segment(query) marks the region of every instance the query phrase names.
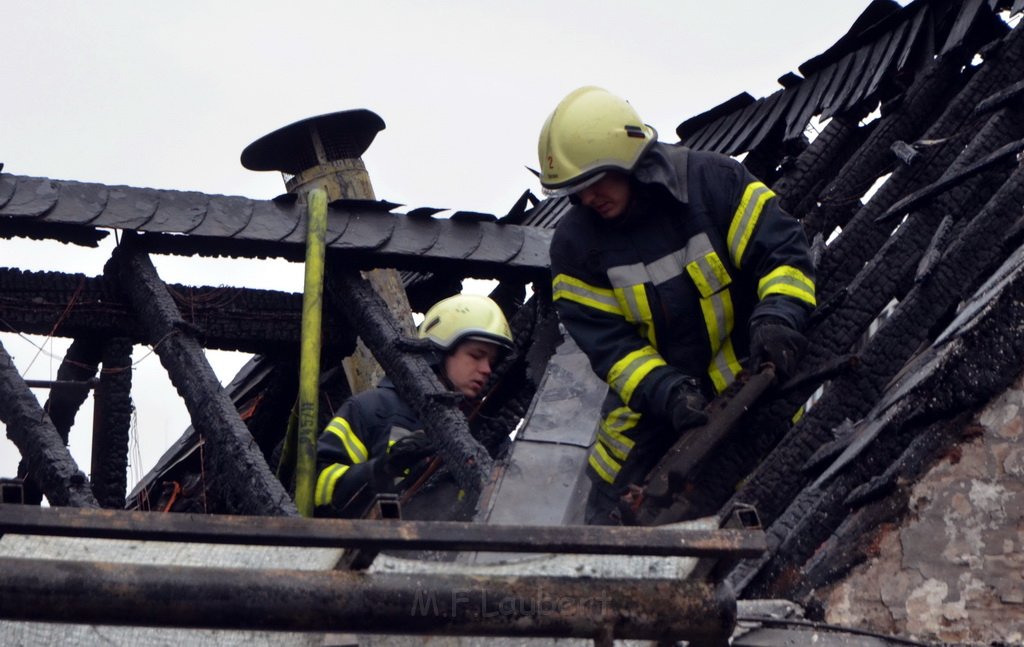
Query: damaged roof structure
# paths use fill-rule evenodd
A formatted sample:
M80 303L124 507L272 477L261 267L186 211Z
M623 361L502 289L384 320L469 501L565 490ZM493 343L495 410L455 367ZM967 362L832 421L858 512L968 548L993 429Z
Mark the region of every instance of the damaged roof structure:
M297 387L301 295L261 290L164 284L150 254L303 259L308 217L306 200L294 192L268 201L0 174L0 236L91 245L113 228L122 241L97 277L0 268L0 318L10 330L74 339L43 406L0 348L0 417L23 458L18 478L4 480L0 524L5 583L0 586L0 634L19 639L34 621L347 633L335 643L372 644L391 633L577 638L607 644L622 637L739 645L844 643L838 625L884 644L932 643L1011 644L1024 641L1024 507L1024 326L1024 118L1024 0L874 0L836 45L778 79L782 89L762 99L743 94L679 123L681 145L737 156L775 192L813 240L819 297L799 375L746 405L734 430L687 467L656 526L584 530L578 525L588 485L583 473L604 387L561 331L549 300L547 242L567 204L564 199L539 201L528 193L503 217L419 208L400 215L389 202L348 196L329 205L321 419L353 390L339 366L361 338L438 439L457 490L439 485L403 505L399 522L297 520L290 473L274 472ZM509 316L517 346L497 372L484 408L468 422L460 417L396 317L361 272L395 267L414 311L459 290L464 277L496 279L494 296ZM116 595L118 583L142 600L173 583L182 598L214 593L236 603L267 580L263 570L121 566L115 583L79 555L73 583L55 560L35 559L39 535L300 547L309 552L309 568L337 573L277 572L267 605L216 608L221 625L194 604L170 605L162 617ZM131 351L138 344L153 346L192 416L192 426L129 496L126 479L131 402ZM416 589L523 599L523 591L503 576L528 573L528 587L579 601L582 587L608 594L608 605L568 615L511 613L520 624L452 612L444 621L408 618ZM356 161L384 123L367 111L349 111L317 123ZM91 390L97 402L92 465L83 471L65 447L77 411ZM255 354L231 384L222 388L202 355L207 347ZM641 557L654 578L644 583L591 564L581 554ZM57 588L65 596L94 590L100 603L81 606L63 618L40 609ZM265 612L282 592L295 595L291 615L245 626L242 619ZM504 552L555 554L546 576L499 556ZM359 594L330 606L314 593L347 588ZM588 576L582 585L559 570L563 558ZM312 165L297 152L285 172L296 177ZM400 540L372 529L384 523L403 523ZM335 619L334 624L297 611L303 604ZM703 558L704 566L668 567L678 559ZM714 527L660 526L711 519ZM755 600L785 600L766 611ZM344 546L344 555L314 552ZM54 510L36 509L44 495Z

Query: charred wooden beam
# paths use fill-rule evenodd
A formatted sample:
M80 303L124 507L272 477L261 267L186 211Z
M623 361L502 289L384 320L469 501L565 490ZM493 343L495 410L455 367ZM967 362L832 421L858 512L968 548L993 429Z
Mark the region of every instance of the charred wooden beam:
M876 222L882 223L906 215L939 195L977 175L998 166L1015 163L1024 147L1024 140L1018 140L1007 144L984 158L954 173L945 173L941 179L905 197L876 218Z
M403 348L404 333L383 300L366 280L357 273L338 265L329 253L325 288L329 308L340 310L394 383L399 393L420 417L429 435L437 441L446 460L446 465L460 486L475 499L490 480L493 462L487 450L470 433L466 419L456 408L457 396L443 387L424 355L407 353Z
M927 128L924 137L929 140L950 139L944 145L931 148L922 163L899 167L881 188L844 228L842 233L828 249L819 272L819 295L826 299L848 284L891 234L891 223L879 224L874 220L897 200L937 179L960 153L961 147L968 142L987 120L975 114L974 109L978 103L1020 77L1020 70L1024 68L1024 28L1018 26L1004 41L1001 48L985 61L944 109L934 124ZM903 120L907 116L922 118L907 106L891 118ZM941 56L936 63L941 68L963 64L960 60L947 61ZM953 73L947 68L941 77ZM896 129L884 129L890 136ZM916 137L900 138L912 142Z
M771 187L779 197L782 208L795 217L803 219L809 210L827 179L834 177L846 153L851 145L859 145L863 143L858 125L859 117L837 116L830 120L823 130L805 150L791 160L782 162L782 175Z
M57 371L57 381L70 383L87 381L95 377L102 357L103 342L99 337L75 338L69 347ZM58 384L51 388L44 408L61 437L66 444L77 413L89 394L88 390L65 384Z
M187 516L113 510L83 510L4 505L0 509L0 533L153 541L194 542L222 544L394 550L493 551L505 552L714 557L758 557L765 549L763 532L755 529L700 530L665 527L650 528L583 526L492 525L468 522L390 520L385 522L359 519L313 519L285 517L259 518L225 515Z
M133 248L135 235L126 235L109 262L111 275L116 275L146 332L149 344L153 346L175 387L184 400L194 427L206 444L206 456L210 463L206 471L218 475L216 486L225 510L244 514L293 515L298 513L287 493L274 476L205 357L202 347L195 337L194 328L184 320L169 292L159 277L149 257Z
M0 421L5 424L8 436L20 450L28 471L52 505L79 507L98 507L98 503L90 490L86 476L78 467L60 435L20 375L11 357L0 342Z
M302 262L307 207L294 196L262 201L239 197L53 180L0 173L0 195L8 198L0 207L0 237L29 223L36 227L63 225L82 230L114 228L145 233L138 242L146 252L199 256L276 257ZM528 280L543 279L548 271L551 230L503 223L490 214L455 214L450 218L432 218L421 213L409 216L389 212L398 205L372 200L336 200L329 205L328 249L344 250L346 263L361 270L385 267L433 272L451 271L461 275L488 278L527 276Z
M0 267L0 317L10 329L25 333L81 338L98 349L95 340L113 336L127 337L135 343L144 343L145 334L131 309L107 278L52 272L30 272ZM278 349L294 353L298 343L301 312L301 295L275 291L228 287L169 285L169 289L186 321L202 331L202 343L208 348L249 352L266 352ZM324 328L324 344L339 354L349 353L354 346L354 335L340 318L329 318Z
M870 414L859 424L842 454L811 486L803 490L790 507L769 528L771 549L761 558L747 562L729 576L737 590L750 590L755 594L786 587L784 573L793 571L810 558L848 516L853 492L885 474L913 446L920 433L931 429L925 422L953 418L984 405L992 397L1004 391L1019 377L1024 355L1024 333L1017 324L1024 315L1024 247L1004 263L935 342L909 362ZM915 448L936 451L935 438L924 438L924 444ZM912 477L919 465L905 465ZM1015 206L1019 218L1020 202Z
M848 510L853 509L801 568L802 577L792 580L785 594L788 600L805 601L817 589L830 585L846 575L852 568L870 558L877 549L877 544L869 539L906 516L911 498L912 483L916 483L955 442L963 438L965 427L969 421L969 414L963 414L952 419L924 426L917 425L905 430L897 430L897 434L907 433L911 441L901 455L881 474L856 487L844 502ZM772 582L768 586L778 590L780 582Z
M818 447L832 438L831 430L848 417L857 418L873 404L873 394L882 389L902 361L898 361L884 373L869 379L877 386L867 391L855 378L865 379L865 372L858 367L836 378L847 386L827 392L817 406L792 430L791 418L822 381L777 396L755 408L745 431L716 455L700 476L701 487L690 497L697 515L711 514L736 494L734 484L745 478L744 499L756 504L765 521L770 523L810 476L794 474L791 466L803 464ZM988 196L997 190L1003 178L976 178L943 195L925 211L912 214L840 296L823 305L807 331L809 346L802 365L808 367L826 366L833 358L849 352L864 338L872 321L892 298L902 298L913 284L919 258L945 213L969 219L982 205L978 196ZM999 146L1024 126L1012 109L994 115L946 172L953 173ZM942 307L926 321L918 320L918 328L908 340L904 358L921 343L920 339L941 315ZM785 441L771 460L764 460L786 434L801 440ZM817 429L812 435L800 430L810 425Z
M6 585L0 589L0 614L4 619L74 623L333 632L574 637L611 639L686 640L693 644L724 644L735 626L736 600L727 589L700 582L659 579L606 579L524 576L369 574L341 571L257 570L97 563L26 559L0 559Z
M103 508L123 509L125 505L131 422L134 408L131 397L131 370L132 344L127 338L112 338L103 345L103 370L101 374L99 388L95 391L94 422L92 440L91 476L93 493Z
M860 369L838 377L827 388L819 401L760 465L733 499L756 506L763 519L771 523L810 476L793 476L792 465L802 465L817 448L832 439L832 432L844 419L857 420L868 412L888 383L915 351L934 334L933 330L975 285L977 281L1001 261L1005 253L1001 244L1002 235L1020 218L1020 206L1024 198L1024 169L1018 168L967 226L925 278L914 285L885 324L870 340L862 352ZM952 200L957 199L969 211L968 201L978 199L978 194L968 190L962 194L945 196ZM885 279L879 275L863 286L862 299L871 298L872 286ZM848 318L859 319L866 325L874 311L854 315L852 309L863 306L851 304ZM916 263L905 263L901 271L913 273ZM907 237L920 230L912 227L907 230ZM940 219L932 218L932 228ZM892 268L898 260L894 255Z
M488 395L482 406L470 422L473 434L488 450L493 457L507 445L511 433L522 419L534 397L548 361L561 341L561 334L558 329L558 320L547 294L539 293L534 296L509 319L516 347L497 367L488 385Z
M861 205L860 198L878 178L892 167L891 143L897 140L914 141L933 120L935 114L957 88L963 61L956 56L947 56L938 59L919 74L908 91L900 110L882 119L862 146L845 163L818 197L819 205L811 209L804 219L809 238L819 233L828 236L836 225L846 223ZM827 265L821 269L828 275L831 271Z
M43 407L65 445L67 445L70 432L79 409L89 394L89 389L75 385L93 380L100 361L102 344L98 338L90 336L75 339L69 347L58 369L56 383L49 387L49 397ZM22 459L18 472L19 476L25 479L25 501L32 504L40 504L43 494L42 489ZM28 386L34 386L31 381L27 381ZM51 333L55 327L51 324Z

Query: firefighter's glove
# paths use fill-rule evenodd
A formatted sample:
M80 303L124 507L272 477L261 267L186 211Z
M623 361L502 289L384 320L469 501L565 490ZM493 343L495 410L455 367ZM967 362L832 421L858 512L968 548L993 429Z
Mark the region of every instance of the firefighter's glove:
M674 389L668 401L667 412L674 430L679 432L707 423L708 417L704 409L707 403L695 379L691 377L684 377Z
M407 471L426 458L436 453L435 443L422 432L417 432L402 438L393 444L388 451L387 462L388 472L394 477L400 477L405 475Z
M755 321L751 328L750 345L751 370L756 372L763 362L772 362L780 379L792 377L806 348L807 341L804 335L779 318L767 317Z

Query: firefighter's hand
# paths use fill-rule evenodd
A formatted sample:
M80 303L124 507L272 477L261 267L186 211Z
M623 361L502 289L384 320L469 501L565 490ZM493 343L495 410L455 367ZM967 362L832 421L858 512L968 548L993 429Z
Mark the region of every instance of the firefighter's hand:
M772 362L775 366L776 372L781 379L792 377L806 348L807 341L803 334L793 328L781 319L772 317L755 320L752 326L750 337L750 370L757 371L762 362Z
M388 451L387 460L388 471L395 477L403 476L410 469L426 458L436 453L436 447L433 441L422 432L416 432L399 440L392 445Z
M674 389L669 399L667 411L674 430L679 432L705 424L709 418L704 410L707 403L695 379L691 377L685 377Z

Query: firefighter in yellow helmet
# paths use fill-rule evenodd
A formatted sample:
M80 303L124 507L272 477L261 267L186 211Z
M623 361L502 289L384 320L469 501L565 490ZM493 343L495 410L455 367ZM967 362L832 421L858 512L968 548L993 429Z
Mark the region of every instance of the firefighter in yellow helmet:
M375 494L401 489L405 475L414 467L435 453L434 445L426 436L417 415L398 395L392 382L386 376L375 388L356 395L345 402L319 437L317 451L318 477L315 492L316 516L360 516ZM461 294L441 300L429 309L419 327L419 337L428 341L432 349L431 364L444 384L471 402L479 398L492 371L502 352L512 347L513 340L507 320L497 304L486 296Z
M792 373L806 343L801 331L816 304L813 269L801 224L781 210L772 191L729 157L658 142L656 133L627 101L600 88L589 86L574 90L557 105L542 127L538 148L542 187L547 196L568 196L574 206L559 222L550 247L554 303L560 318L595 370L610 386L597 436L589 457L589 473L594 482L586 513L587 523L614 523L617 504L630 483L641 483L649 470L681 433L706 421L705 402L724 390L744 367L771 360L782 377Z

